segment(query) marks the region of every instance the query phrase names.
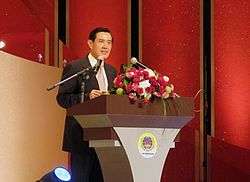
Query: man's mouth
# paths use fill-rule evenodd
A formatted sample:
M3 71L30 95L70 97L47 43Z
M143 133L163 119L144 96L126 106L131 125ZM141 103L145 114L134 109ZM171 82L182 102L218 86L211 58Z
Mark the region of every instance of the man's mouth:
M107 54L109 52L107 51L101 51L102 54Z

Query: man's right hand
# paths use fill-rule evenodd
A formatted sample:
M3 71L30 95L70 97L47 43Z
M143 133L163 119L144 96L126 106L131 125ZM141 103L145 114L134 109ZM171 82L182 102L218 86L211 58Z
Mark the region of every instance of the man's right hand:
M102 91L100 90L92 90L89 95L90 100L100 96L102 95Z

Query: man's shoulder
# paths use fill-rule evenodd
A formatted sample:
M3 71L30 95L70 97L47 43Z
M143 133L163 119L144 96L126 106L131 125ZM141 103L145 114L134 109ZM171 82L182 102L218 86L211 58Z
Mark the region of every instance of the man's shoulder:
M70 67L72 69L79 69L79 68L88 66L88 58L87 57L83 57L83 58L76 59L71 61L68 63L67 63L66 67Z
M82 57L84 58L80 58L70 61L72 62L67 63L72 66L78 66L80 64L84 64L84 62L88 61L88 58L86 57Z
M105 63L107 68L114 70L115 70L115 67L112 65L108 63Z
M118 74L117 73L117 72L114 66L110 64L106 63L106 70L110 73L114 75Z

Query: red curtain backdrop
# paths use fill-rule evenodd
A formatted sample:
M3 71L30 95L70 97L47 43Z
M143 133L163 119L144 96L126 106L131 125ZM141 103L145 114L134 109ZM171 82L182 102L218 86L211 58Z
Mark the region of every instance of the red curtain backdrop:
M249 103L250 95L250 79L249 75L250 61L250 4L248 0L242 0L238 1L230 0L215 0L215 38L214 42L215 48L215 136L222 141L245 148L250 149L250 123L249 115L250 101Z
M211 151L210 162L211 166L210 168L211 173L209 174L212 182L231 182L240 181L244 182L246 181L250 181L250 167L249 163L250 159L250 150L246 150L245 148L239 147L235 145L232 145L223 141L219 139L213 138L211 144L212 144Z
M27 32L13 33L2 35L3 39L6 43L6 47L3 48L3 52L4 51L17 56L33 61L41 63L44 63L44 31L42 32L34 32L30 31L32 32ZM41 54L43 58L39 59L39 58L39 54Z
M70 34L69 38L70 40L68 48L65 48L65 57L69 62L73 59L80 58L84 56L88 53L87 41L89 32L96 27L102 26L110 28L113 34L114 40L113 48L111 54L111 56L108 60L108 62L115 66L118 70L121 64L127 62L128 58L127 52L128 48L128 34L127 30L128 20L128 4L127 0L111 0L107 1L99 0L90 0L86 1L78 0L69 0L69 10L70 14L69 19Z
M44 49L45 45L45 40L44 36L45 36L44 30L47 25L43 23L41 19L42 15L38 13L42 8L41 6L38 12L35 6L31 6L28 0L21 1L19 0L12 0L8 1L1 1L0 12L0 40L5 42L6 46L1 50L17 56L22 57L29 60L37 62L44 63L45 51ZM43 8L48 7L45 2ZM40 60L38 57L40 53L42 57ZM46 16L48 20L50 16Z
M175 85L175 90L179 95L193 97L199 89L200 75L200 48L199 44L200 38L199 28L200 30L199 0L174 0L166 1L162 0L156 1L144 0L142 3L142 61L150 67L170 77L170 82ZM162 182L169 181L181 182L188 181L194 181L195 146L194 133L194 128L198 128L199 118L199 114L197 114L195 119L186 127L182 129L181 133L180 142L176 144L176 148L172 149L169 154L162 177Z
M215 57L215 137L212 141L211 161L211 178L213 182L226 181L230 182L237 181L250 181L250 167L249 163L250 149L250 137L249 133L250 129L249 118L250 80L249 74L250 60L249 62L250 54L250 4L248 0L232 1L234 0L215 0L214 15L214 19L215 37L214 41Z

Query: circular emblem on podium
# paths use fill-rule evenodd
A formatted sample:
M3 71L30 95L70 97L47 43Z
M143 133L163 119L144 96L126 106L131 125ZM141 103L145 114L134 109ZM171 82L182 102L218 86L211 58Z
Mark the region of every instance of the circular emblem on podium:
M137 145L138 145L138 149L140 154L145 158L150 158L154 156L157 150L158 146L157 140L155 136L155 135L150 132L146 132L144 133L139 137Z

